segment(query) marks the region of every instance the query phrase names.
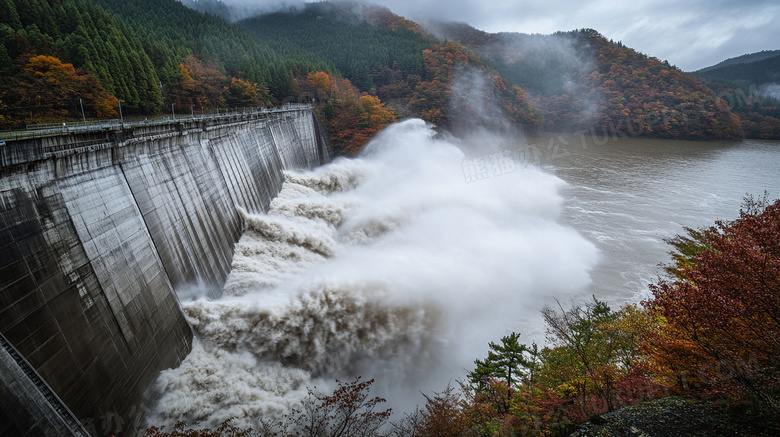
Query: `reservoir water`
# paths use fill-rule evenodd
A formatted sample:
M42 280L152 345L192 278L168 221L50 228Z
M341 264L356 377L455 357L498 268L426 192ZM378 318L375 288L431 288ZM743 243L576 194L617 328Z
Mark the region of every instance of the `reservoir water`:
M780 198L780 141L747 140L739 142L703 142L626 138L603 140L598 144L590 137L547 137L529 139L530 144L560 144L557 154L549 154L540 159L542 167L568 182L562 193L565 200L562 221L577 230L599 248L599 261L592 273L591 293L614 302L635 301L648 295L648 284L655 281L662 272L659 264L669 262L669 247L663 240L684 233L684 227L696 228L714 225L715 220L732 220L738 217L740 207L746 194L758 197L767 191L771 199ZM569 143L564 153L562 138Z

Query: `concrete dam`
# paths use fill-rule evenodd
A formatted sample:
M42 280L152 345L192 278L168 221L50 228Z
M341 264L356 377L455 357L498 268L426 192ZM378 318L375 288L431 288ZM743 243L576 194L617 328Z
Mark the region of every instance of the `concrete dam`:
M160 123L143 123L117 129L61 132L56 135L0 143L0 355L3 384L0 396L0 435L33 436L133 434L142 428L146 405L143 395L161 370L177 366L190 350L193 334L181 310L177 293L196 287L217 298L230 270L234 246L244 229L238 206L250 212L265 212L283 184L283 169L310 169L333 159L326 132L308 105L296 105L273 111Z

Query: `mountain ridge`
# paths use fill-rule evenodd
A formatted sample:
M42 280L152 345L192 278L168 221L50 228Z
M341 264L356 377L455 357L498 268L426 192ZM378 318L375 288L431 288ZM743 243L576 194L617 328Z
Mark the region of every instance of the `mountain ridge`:
M780 55L780 50L761 50L763 51L750 53L726 59L716 64L693 71L696 73L704 73L708 71L731 65L738 64L750 63L763 60L769 58Z
M700 70L695 73L697 75L732 81L747 86L751 85L758 86L770 83L780 83L780 50L771 52L775 54L766 53L766 55L754 60L747 60L744 62L738 62L730 63L720 66L715 66Z
M52 88L35 77L44 66L28 64L36 55L50 57L77 72L85 70L96 75L108 94L88 101L92 118L102 106L104 116L113 116L111 98L122 99L126 114L169 113L174 107L214 111L218 108L265 105L311 98L312 88L306 83L310 74L322 72L337 80L347 78L358 94L371 95L390 105L400 117L416 116L450 129L468 128L456 119L527 130L587 130L654 137L698 139L737 138L743 135L742 121L707 86L673 66L610 41L591 28L538 36L507 32L489 34L462 23L449 25L449 31L419 25L383 7L352 2L321 2L229 23L230 9L220 2L198 2L205 14L186 7L193 1L163 0L0 0L0 60L4 60L0 107L6 108L0 122L5 128L33 122L81 117L76 105L78 84L93 79L73 73L70 85ZM780 121L762 115L763 137L780 137ZM59 99L35 100L30 94L40 86ZM102 28L87 18L71 26L75 11L84 17L101 16Z

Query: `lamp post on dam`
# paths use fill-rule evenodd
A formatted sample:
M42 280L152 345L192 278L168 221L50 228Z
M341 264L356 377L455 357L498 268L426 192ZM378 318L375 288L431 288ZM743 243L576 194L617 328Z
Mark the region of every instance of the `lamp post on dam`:
M119 110L120 120L120 125L123 129L124 128L124 124L122 110L121 102L122 104L122 99L118 99Z

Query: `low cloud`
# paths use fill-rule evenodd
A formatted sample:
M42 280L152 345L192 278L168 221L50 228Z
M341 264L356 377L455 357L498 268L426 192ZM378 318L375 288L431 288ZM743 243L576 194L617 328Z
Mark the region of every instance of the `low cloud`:
M643 0L627 3L599 0L584 2L572 0L530 0L521 2L501 0L488 3L472 0L423 1L415 0L378 0L371 2L388 7L395 13L417 20L437 20L466 22L475 27L490 32L550 33L581 28L594 28L606 36L649 55L664 59L687 71L693 71L742 54L777 48L780 40L780 7L775 0L697 0L686 2L671 0ZM233 7L235 17L303 5L302 0L225 0L219 3ZM198 0L201 5L215 0Z
M178 0L183 4L191 8L204 12L209 12L213 14L222 16L233 22L259 15L292 8L301 8L306 4L306 0L200 0Z

